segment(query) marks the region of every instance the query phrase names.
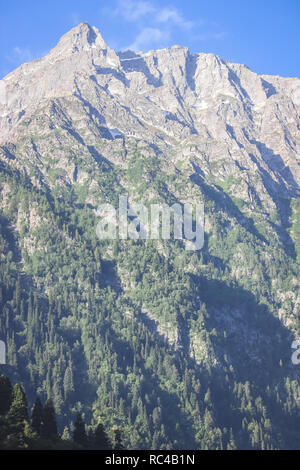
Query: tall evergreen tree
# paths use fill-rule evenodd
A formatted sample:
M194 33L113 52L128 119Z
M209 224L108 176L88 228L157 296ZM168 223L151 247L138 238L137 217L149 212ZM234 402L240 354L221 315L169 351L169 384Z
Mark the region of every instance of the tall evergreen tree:
M58 435L57 425L56 420L55 409L53 403L51 399L48 399L44 407L43 412L42 434L43 437L46 438L57 437Z
M0 378L0 415L4 415L7 414L10 408L12 401L12 391L13 391L11 383L9 379L5 376L1 375Z
M61 439L66 441L70 441L71 440L71 436L69 430L67 426L66 425L63 431L63 434L61 435Z
M66 369L64 376L63 385L64 391L64 395L66 401L67 399L72 392L74 392L73 374L72 369L72 364L69 364L69 365Z
M114 450L124 450L124 447L122 441L122 434L119 428L115 428L114 431Z
M85 447L87 444L87 438L84 421L83 422L82 415L78 413L74 424L73 439L74 442Z
M24 392L22 388L19 384L16 384L13 389L13 397L11 406L8 414L9 422L17 426L21 425L23 428L24 422L28 421L28 409L27 400Z
M112 449L112 445L110 440L105 431L102 423L99 423L96 428L94 434L94 445L95 449L102 450L108 450Z
M41 401L39 397L37 397L32 411L31 422L32 428L41 436L43 417L43 407Z

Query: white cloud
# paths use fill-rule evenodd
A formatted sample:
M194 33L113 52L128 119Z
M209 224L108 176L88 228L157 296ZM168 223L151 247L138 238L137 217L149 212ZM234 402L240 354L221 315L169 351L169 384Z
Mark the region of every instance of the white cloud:
M125 49L129 49L135 51L135 52L147 49L151 46L155 45L157 47L162 47L170 38L170 33L167 31L163 31L157 28L147 27L140 32L132 44Z
M117 8L113 12L114 15L120 15L124 17L128 21L135 21L151 13L155 13L155 8L150 2L146 1L124 0L119 0Z
M184 29L190 29L194 26L194 22L186 20L182 15L176 8L172 7L168 7L158 11L156 15L156 21L160 23L172 23Z
M112 11L113 15L120 15L128 21L132 21L133 22L142 19L146 17L146 20L155 23L162 23L172 25L176 25L184 29L189 29L194 26L194 22L186 20L177 8L171 5L163 8L159 8L149 1L139 0L118 0L117 8Z
M162 7L155 3L155 0L117 0L117 5L115 9L102 8L102 12L124 20L133 24L133 31L137 30L136 37L128 48L135 51L145 50L150 48L167 47L172 41L172 35L180 30L184 33L188 32L190 40L195 41L215 40L222 39L226 34L216 31L216 26L199 18L191 20L185 17L181 11L172 4Z

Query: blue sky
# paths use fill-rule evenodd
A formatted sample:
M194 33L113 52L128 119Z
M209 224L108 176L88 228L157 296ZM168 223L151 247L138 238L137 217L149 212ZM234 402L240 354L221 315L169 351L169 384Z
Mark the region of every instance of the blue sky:
M146 51L150 49L167 47L176 44L189 47L192 52L212 52L227 60L246 64L254 71L261 74L272 74L286 76L300 76L299 32L300 18L300 0L155 0L14 0L0 0L0 78L24 62L43 56L57 43L61 35L80 22L85 21L98 27L108 45L117 50L128 48Z

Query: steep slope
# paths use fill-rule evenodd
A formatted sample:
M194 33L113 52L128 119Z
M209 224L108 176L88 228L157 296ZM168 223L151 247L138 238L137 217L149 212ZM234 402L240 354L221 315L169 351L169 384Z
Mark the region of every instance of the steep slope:
M291 344L299 329L299 266L296 262L299 184L299 133L300 79L256 75L243 65L229 63L211 54L190 54L189 49L177 46L147 53L114 52L105 43L99 31L84 22L66 34L46 57L22 66L0 81L1 249L2 253L0 333L8 344L8 366L0 366L30 387L54 398L62 426L70 413L83 409L88 420L102 419L123 425L129 446L151 448L194 447L209 448L297 448L299 440L299 370L291 361ZM118 195L128 194L130 204L134 201L182 202L187 199L205 204L205 247L199 252L186 252L181 241L101 241L96 238L97 208L102 201L118 205Z

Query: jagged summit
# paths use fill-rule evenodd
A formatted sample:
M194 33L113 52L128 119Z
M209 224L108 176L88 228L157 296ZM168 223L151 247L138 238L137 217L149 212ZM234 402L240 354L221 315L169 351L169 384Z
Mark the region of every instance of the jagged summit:
M168 153L170 149L187 160L194 154L200 155L205 171L210 172L209 159L225 159L226 164L216 167L221 179L240 168L253 168L260 174L264 171L271 175L266 187L279 185L284 190L300 192L300 168L299 164L300 142L298 119L300 108L300 80L268 76L259 76L243 65L229 63L212 54L200 53L192 55L186 47L174 46L170 48L139 53L127 51L116 54L105 42L97 28L85 23L81 23L64 35L53 49L42 59L23 65L0 81L0 145L9 142L17 142L27 132L41 132L40 125L31 129L35 117L41 114L48 119L45 130L65 125L79 136L83 129L92 135L91 140L104 137L109 139L132 138L147 142Z
M62 37L56 47L61 47L65 48L70 49L74 52L79 52L85 50L89 47L96 47L106 49L107 46L99 30L95 27L90 26L87 22L83 22L73 28L64 35Z

